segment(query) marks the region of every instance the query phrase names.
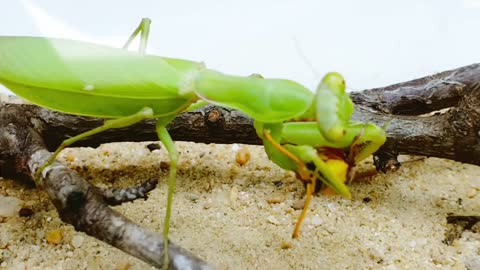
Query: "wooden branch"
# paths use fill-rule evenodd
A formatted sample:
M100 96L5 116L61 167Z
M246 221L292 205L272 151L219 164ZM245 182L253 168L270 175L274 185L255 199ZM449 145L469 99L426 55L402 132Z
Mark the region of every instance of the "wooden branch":
M386 114L405 115L418 115L450 107L456 106L460 100L469 90L470 86L480 81L480 64L473 64L464 67L435 74L410 81L389 86L356 92L351 94L352 99L357 106L362 105Z

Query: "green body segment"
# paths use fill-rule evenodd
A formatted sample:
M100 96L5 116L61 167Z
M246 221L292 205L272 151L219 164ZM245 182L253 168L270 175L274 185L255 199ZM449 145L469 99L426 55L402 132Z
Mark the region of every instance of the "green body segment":
M267 123L276 123L286 121L294 118L302 114L311 106L313 99L313 93L303 86L295 82L289 80L273 79L265 79L251 76L251 77L232 76L209 70L204 70L196 76L195 85L197 95L206 100L215 104L240 110L249 115L256 120Z
M163 116L176 113L186 108L195 98L194 92L179 94L179 88L184 84L185 76L189 71L193 72L203 68L202 64L183 60L165 59L157 56L145 55L114 48L76 41L30 37L0 37L0 82L17 94L32 102L48 108L64 112L81 115L112 118L122 117L136 113L144 107L152 107L155 116Z

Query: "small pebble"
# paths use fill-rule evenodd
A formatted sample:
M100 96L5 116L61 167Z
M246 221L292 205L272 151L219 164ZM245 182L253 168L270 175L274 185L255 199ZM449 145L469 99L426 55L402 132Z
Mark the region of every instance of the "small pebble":
M315 226L318 226L322 224L323 222L318 215L315 215L311 220L311 224Z
M37 245L32 245L31 248L32 251L35 252L39 252L41 249L41 247Z
M2 241L0 243L0 249L6 249L8 246L8 239L2 239Z
M63 237L61 231L58 229L49 231L45 234L45 238L49 244L54 244L56 245L61 243L63 239Z
M39 239L43 239L45 236L45 232L42 230L36 230L36 231L35 233L37 238Z
M237 164L241 166L245 165L250 159L250 153L247 148L246 146L242 146L237 152L236 154L236 158L235 159Z
M292 203L291 207L296 210L300 210L303 209L304 205L304 201L303 199L301 200L297 200Z
M420 246L425 246L428 242L426 238L420 238L416 240L417 244Z
M77 235L73 236L73 237L71 241L72 246L76 248L80 248L83 245L84 241L84 237L80 235Z
M282 241L281 245L281 249L290 249L292 246L291 242L286 241Z
M10 256L10 252L7 250L2 250L0 253L0 258L8 258Z
M208 202L204 203L203 208L206 210L212 207L212 202L210 201L206 201Z
M276 194L271 197L267 199L267 203L272 204L277 204L285 201L285 199L286 199L284 195Z
M122 260L116 264L115 269L116 270L129 270L131 267L131 263L127 259L123 259L125 260Z
M411 240L413 241L410 241L408 245L412 248L416 248L415 247L417 244L415 240Z
M19 212L18 213L20 217L29 217L33 215L34 213L34 212L31 208L23 207L19 210Z
M472 189L467 193L467 197L469 198L473 198L475 197L477 193L476 189Z
M478 221L478 222L474 224L471 228L471 231L474 233L480 233L480 221Z
M154 152L152 151L157 150L161 149L161 148L160 144L156 143L151 143L146 146L150 152Z
M273 216L269 216L267 219L269 223L276 225L278 225L281 223Z
M0 217L12 217L17 215L21 208L23 203L23 201L15 197L8 197L0 195Z
M283 182L279 180L271 182L273 183L275 187L281 187L283 184Z
M199 200L199 195L192 193L186 193L186 195L185 195L187 199L195 203L196 202Z
M68 162L74 162L75 160L75 156L71 154L67 154L65 157L65 160Z

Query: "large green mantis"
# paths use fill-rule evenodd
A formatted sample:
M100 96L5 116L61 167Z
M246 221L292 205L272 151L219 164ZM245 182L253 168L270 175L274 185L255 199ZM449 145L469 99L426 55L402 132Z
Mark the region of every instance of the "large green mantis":
M299 179L306 184L306 200L304 208L294 229L293 238L298 236L300 225L306 213L318 180L344 197L350 198L350 192L345 184L353 166L373 153L385 142L386 136L383 129L371 123L351 122L350 117L353 112L353 104L345 90L345 81L340 74L333 72L325 76L314 93L296 82L280 79L265 79L259 76L232 76L208 69L201 63L146 54L150 20L144 18L122 49L107 47L78 41L32 37L0 37L0 82L16 94L36 104L55 110L73 114L108 118L104 125L66 140L56 150L46 164L37 170L37 184L41 184L41 174L48 174L49 167L61 150L77 141L106 130L128 126L148 118L158 118L156 129L159 138L166 147L170 160L168 183L167 209L164 226L165 250L165 265L168 266L168 236L178 157L177 150L165 126L179 113L210 103L241 110L255 120L255 128L258 135L263 141L267 155L275 163L284 169L294 171ZM139 33L141 37L138 53L126 50Z

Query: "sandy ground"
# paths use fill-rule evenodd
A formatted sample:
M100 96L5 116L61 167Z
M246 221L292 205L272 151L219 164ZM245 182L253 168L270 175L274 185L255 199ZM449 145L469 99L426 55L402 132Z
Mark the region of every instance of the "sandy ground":
M171 232L172 240L223 269L480 269L480 234L467 231L451 246L442 243L447 226L445 217L447 213L466 214L480 214L480 167L433 158L407 162L397 172L386 175L379 175L351 185L353 200L329 196L316 196L298 239L292 240L290 236L300 211L295 209L303 197L303 186L292 174L277 167L267 159L262 147L256 146L201 144L179 142L180 161ZM2 179L0 183L0 195L17 197L35 213L30 217L12 217L0 219L0 269L154 269L140 261L81 233L75 232L72 226L63 224L44 192L29 188L12 180ZM149 199L126 204L115 208L128 217L156 231L161 231L166 197L165 172L160 170L159 161L167 159L164 148L150 152L144 143L114 143L100 146L96 149L88 148L66 149L58 158L80 172L94 184L120 187L134 184L149 178L157 177L161 179L159 187L151 193ZM57 245L46 242L46 235L58 228L63 236ZM249 152L251 159L242 167L235 161L238 151ZM372 166L371 161L361 165L360 171L368 170Z

